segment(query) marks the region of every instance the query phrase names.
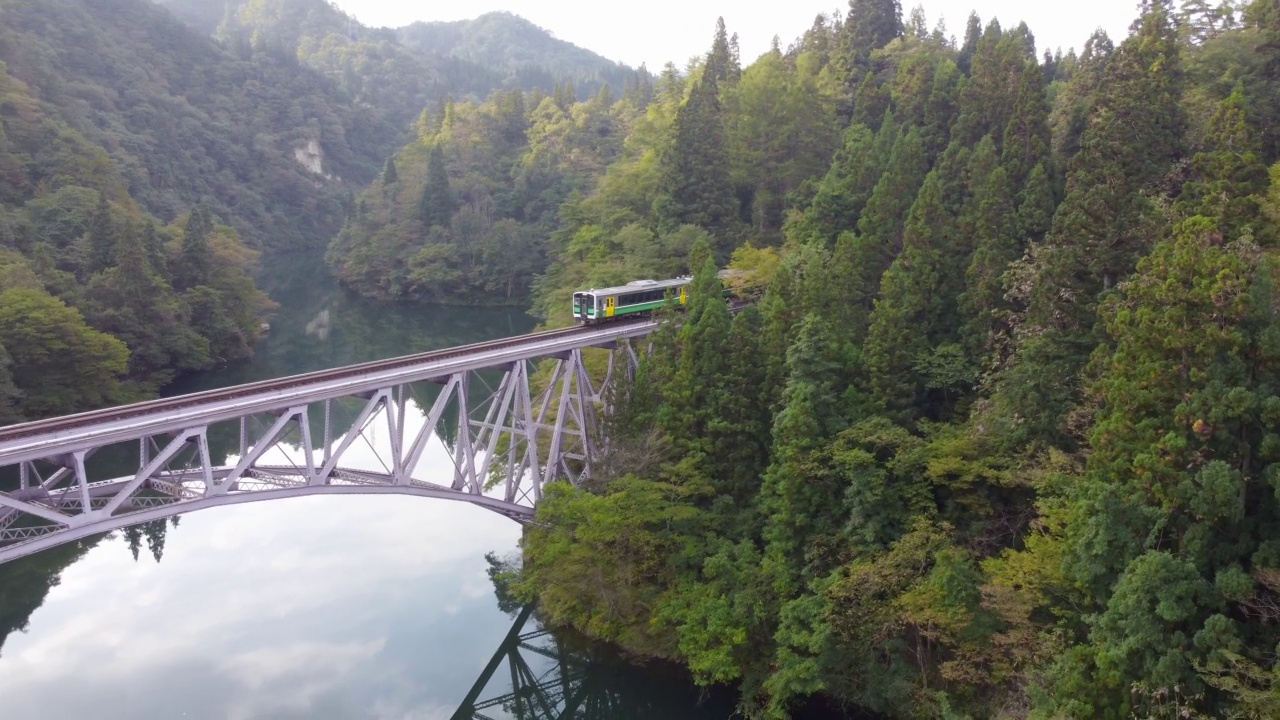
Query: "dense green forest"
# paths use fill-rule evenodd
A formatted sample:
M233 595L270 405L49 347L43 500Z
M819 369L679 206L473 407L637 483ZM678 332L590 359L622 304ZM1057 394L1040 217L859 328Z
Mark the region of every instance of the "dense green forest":
M148 397L178 372L199 370L249 355L269 300L255 289L251 276L258 254L244 245L233 228L218 223L206 206L197 205L168 224L157 220L132 194L129 178L106 149L76 130L37 92L0 62L0 421L8 423Z
M474 188L487 186L495 216L527 226L553 225L533 295L554 322L562 322L569 288L694 269L693 303L657 334L633 384L611 397L606 455L586 489L555 485L539 505L515 587L550 619L644 655L683 661L702 682L738 684L747 717L785 718L813 695L895 717L1266 718L1280 715L1280 309L1276 236L1280 228L1280 3L1144 2L1126 39L1095 34L1079 52L1038 54L1030 30L970 18L960 42L893 0L852 0L847 16L822 18L799 40L742 68L723 25L704 59L681 74L670 67L649 90L575 104L506 96L429 115L357 211L372 234L346 232L333 249L340 269L388 294L432 297L443 276L459 292L491 288L484 233L471 234ZM530 214L520 181L489 167L532 167L547 137L585 164L553 171L557 211ZM728 261L759 301L735 315L722 303L716 267ZM407 277L380 260L382 250L413 259Z
M364 28L322 0L255 0L241 3L167 2L169 9L144 0L66 0L55 3L0 3L0 423L31 419L150 397L173 378L249 357L272 305L253 282L260 252L320 251L355 211L354 194L377 180L387 157L404 142L425 106L443 106L447 97L482 95L527 76L535 87L553 72L566 72L563 88L637 74L571 46L512 16L493 17L453 36L439 53L400 42L395 31ZM512 56L477 62L453 55L492 45L499 36ZM527 286L526 268L509 271Z
M400 133L379 111L353 102L320 73L306 70L290 55L263 51L241 58L177 21L169 12L143 0L107 0L103 2L7 3L0 7L0 59L8 64L8 73L26 85L42 110L105 151L128 192L150 213L167 224L201 203L258 249L314 247L327 241L343 222L348 194L374 180L385 156L402 141Z
M859 0L745 66L722 22L706 55L688 67L622 73L539 38L510 16L395 31L365 29L318 0L253 0L223 6L170 1L199 32L139 0L0 3L0 242L0 422L144 397L175 375L245 356L268 304L250 280L258 249L329 246L328 260L345 284L370 296L443 302L530 302L554 324L567 323L569 291L694 271L693 303L655 336L634 381L610 398L607 451L588 487L553 486L540 504L514 588L550 619L643 655L684 662L701 682L736 684L748 718L785 718L812 696L896 717L1277 717L1280 708L1280 255L1280 1L1144 0L1127 38L1093 35L1077 53L1040 52L1029 29L969 18L960 38L895 0ZM735 315L723 304L717 267L734 267L734 291L758 301Z

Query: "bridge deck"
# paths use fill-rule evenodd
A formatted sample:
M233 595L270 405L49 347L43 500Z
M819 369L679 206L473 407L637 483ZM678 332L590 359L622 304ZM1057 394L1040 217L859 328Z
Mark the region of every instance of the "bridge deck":
M300 404L356 395L403 383L445 379L456 373L501 367L520 361L554 356L585 347L605 346L620 339L646 336L656 325L655 320L647 320L554 330L253 383L215 390L127 405L0 428L0 466L55 456L146 436L178 431L196 423L209 424Z
M648 335L658 322L647 319L550 331L0 428L0 468L18 467L18 486L0 494L0 562L89 535L195 510L244 502L328 494L397 494L465 501L516 519L529 519L545 485L559 478L579 482L590 473L604 390L586 371L581 351ZM452 468L432 470L424 455L442 421L449 431L443 450ZM440 383L430 408L407 406L417 382ZM211 428L222 438L238 437L238 451L211 451ZM612 380L619 356L633 369L637 356L631 350L610 356L605 385ZM531 384L531 361L556 359L540 382ZM502 379L495 390L474 373L501 369ZM108 454L108 464L87 462L105 448L126 449Z

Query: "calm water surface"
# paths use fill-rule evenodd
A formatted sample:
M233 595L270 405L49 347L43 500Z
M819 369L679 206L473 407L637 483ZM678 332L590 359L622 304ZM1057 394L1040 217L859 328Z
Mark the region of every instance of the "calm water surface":
M118 532L99 540L61 547L0 567L0 716L18 718L329 718L452 719L465 697L509 699L481 711L490 718L562 717L566 720L728 718L732 700L701 698L678 673L632 667L600 650L567 649L555 635L530 636L539 630L535 619L512 632L517 613L499 610L484 554L514 555L521 529L516 523L470 505L413 498L344 496L273 501L197 512L170 524L151 524L145 534ZM535 321L519 310L500 308L428 308L379 305L349 297L330 279L318 257L285 256L266 262L261 284L281 306L253 360L181 382L169 391L178 394L530 332ZM525 635L524 647L503 640ZM536 710L542 701L552 704L552 713Z

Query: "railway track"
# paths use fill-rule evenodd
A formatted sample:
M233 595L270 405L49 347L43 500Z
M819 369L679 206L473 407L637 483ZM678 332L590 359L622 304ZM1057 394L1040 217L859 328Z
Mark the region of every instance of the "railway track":
M73 415L29 422L0 428L0 443L46 433L71 429L90 424L126 420L218 401L229 400L262 393L288 389L303 385L395 369L408 366L563 337L600 331L599 325L571 327L403 356L251 383L213 390L90 411ZM648 321L647 317L629 321L619 321L613 325L624 327Z

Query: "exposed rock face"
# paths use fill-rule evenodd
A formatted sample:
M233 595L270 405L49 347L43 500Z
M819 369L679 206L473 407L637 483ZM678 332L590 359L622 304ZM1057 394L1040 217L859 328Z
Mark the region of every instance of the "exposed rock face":
M313 138L304 146L295 148L294 156L298 163L311 172L327 179L334 179L324 171L324 156L318 140Z

